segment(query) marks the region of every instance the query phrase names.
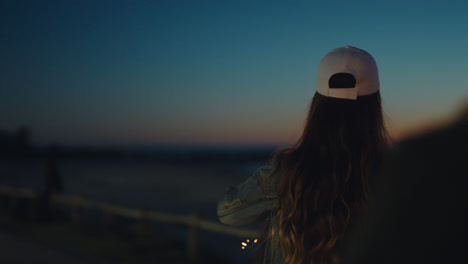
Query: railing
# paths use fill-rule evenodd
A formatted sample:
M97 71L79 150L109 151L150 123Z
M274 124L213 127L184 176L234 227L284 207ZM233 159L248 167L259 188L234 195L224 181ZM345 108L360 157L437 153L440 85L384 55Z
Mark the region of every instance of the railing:
M71 221L78 224L81 220L81 213L82 209L95 209L103 211L104 222L111 223L113 216L119 216L143 222L153 221L183 225L189 227L187 242L187 253L190 258L197 259L200 235L200 230L204 230L244 238L254 238L259 236L258 230L233 228L222 224L203 219L197 214L186 216L175 215L145 210L139 210L122 207L107 203L98 202L89 200L77 195L72 196L66 195L55 194L50 197L53 204L63 204L71 207ZM37 197L37 193L32 190L23 188L16 188L4 185L0 185L0 195L9 196L11 204L15 204L18 198L22 198L33 199Z

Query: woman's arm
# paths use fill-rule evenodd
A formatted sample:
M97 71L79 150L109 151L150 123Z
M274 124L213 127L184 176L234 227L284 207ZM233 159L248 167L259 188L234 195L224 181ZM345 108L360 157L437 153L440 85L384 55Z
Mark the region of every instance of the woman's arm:
M219 218L222 223L233 225L240 225L251 224L262 220L264 216L274 208L276 203L276 195L279 178L278 172L273 164L269 164L261 167L255 171L251 177L237 187L231 186L227 189L226 193L223 199L218 203L217 212Z

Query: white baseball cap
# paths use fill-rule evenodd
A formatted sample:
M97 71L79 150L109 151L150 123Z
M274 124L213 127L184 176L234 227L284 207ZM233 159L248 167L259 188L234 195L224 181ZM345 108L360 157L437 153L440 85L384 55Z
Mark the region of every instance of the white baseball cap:
M372 94L378 91L380 87L378 75L378 69L375 61L371 55L365 51L351 46L346 46L344 47L335 49L328 53L321 61L319 65L317 77L317 92L324 96L345 99L356 100L358 96L363 96ZM330 78L335 75L340 73L351 74L355 79L355 84L353 88L345 87L338 87L330 88Z

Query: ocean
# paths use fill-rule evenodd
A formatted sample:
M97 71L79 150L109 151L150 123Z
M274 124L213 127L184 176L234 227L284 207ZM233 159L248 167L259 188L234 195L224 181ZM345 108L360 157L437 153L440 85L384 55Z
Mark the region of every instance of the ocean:
M96 201L112 203L124 207L149 210L179 215L189 215L196 213L207 219L217 222L216 205L229 185L237 185L249 177L257 168L266 163L266 160L211 160L191 162L177 161L159 161L152 159L63 159L56 164L63 183L64 193L70 195L80 195L85 198ZM13 161L0 161L0 184L5 184L17 187L29 188L39 191L43 189L45 162L41 160ZM253 263L255 256L255 252L241 249L240 243L246 239L217 234L207 231L202 231L201 238L203 247L229 259L234 263ZM186 238L187 232L178 228L169 228L164 223L160 227L182 240Z

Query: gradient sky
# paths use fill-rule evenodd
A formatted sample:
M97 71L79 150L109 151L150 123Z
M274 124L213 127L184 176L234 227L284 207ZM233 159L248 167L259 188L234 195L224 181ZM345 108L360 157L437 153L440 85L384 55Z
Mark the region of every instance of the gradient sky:
M156 1L9 1L1 0L0 8L0 129L13 130L23 124L31 128L33 141L40 143L134 144L290 144L298 139L309 103L315 91L315 74L320 59L332 49L346 45L362 48L373 55L379 66L382 96L390 131L395 137L450 115L468 98L468 1L462 1L233 1L188 1L178 0Z

